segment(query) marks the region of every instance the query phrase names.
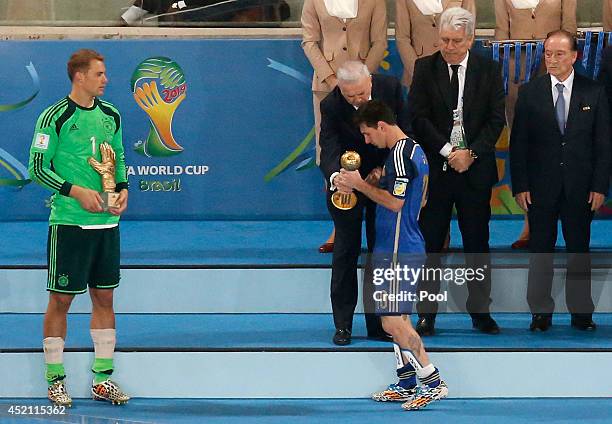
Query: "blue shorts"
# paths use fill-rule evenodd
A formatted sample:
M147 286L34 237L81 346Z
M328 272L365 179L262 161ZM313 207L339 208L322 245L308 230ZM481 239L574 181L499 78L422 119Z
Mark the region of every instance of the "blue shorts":
M424 253L402 253L395 257L391 254L374 253L372 259L372 266L366 277L366 283L371 285L376 315L394 316L411 314L413 306L417 299L417 288L420 276L423 271L426 257Z

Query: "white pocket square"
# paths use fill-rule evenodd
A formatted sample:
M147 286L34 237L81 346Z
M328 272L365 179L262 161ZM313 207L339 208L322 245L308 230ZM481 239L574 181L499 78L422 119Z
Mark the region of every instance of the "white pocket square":
M591 107L589 106L583 106L582 109L582 111L587 111L591 110Z

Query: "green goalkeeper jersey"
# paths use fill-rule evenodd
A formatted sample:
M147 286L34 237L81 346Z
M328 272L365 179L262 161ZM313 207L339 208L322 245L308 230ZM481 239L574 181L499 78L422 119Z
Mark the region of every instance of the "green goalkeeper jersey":
M107 212L93 213L83 209L76 199L69 197L70 190L73 184L101 192L102 188L101 176L89 165L88 160L91 156L101 162L100 143L108 142L116 153L116 192L128 187L122 138L121 119L118 111L112 104L96 98L92 107L88 108L81 107L68 97L66 97L48 108L39 116L30 151L29 172L30 178L54 192L49 221L50 225L101 225L116 224L120 218Z

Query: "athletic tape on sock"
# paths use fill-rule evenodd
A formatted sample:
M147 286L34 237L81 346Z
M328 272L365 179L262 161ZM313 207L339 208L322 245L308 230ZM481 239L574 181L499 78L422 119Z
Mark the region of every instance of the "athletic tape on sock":
M418 376L419 374L419 370L423 369L423 367L417 359L411 350L407 349L401 349L401 352L405 355L408 360L408 361L415 369L417 373Z
M416 370L417 375L419 379L423 379L428 377L432 375L436 370L436 369L432 363L430 363L430 364L424 367L418 368Z
M401 351L401 349L399 345L393 342L393 346L396 359L396 368L399 369L404 367L405 365Z
M50 364L62 364L63 360L64 340L60 337L48 337L43 339L43 347L44 353L45 363Z
M112 359L113 357L116 341L116 329L91 329L90 332L94 345L95 354L95 358Z

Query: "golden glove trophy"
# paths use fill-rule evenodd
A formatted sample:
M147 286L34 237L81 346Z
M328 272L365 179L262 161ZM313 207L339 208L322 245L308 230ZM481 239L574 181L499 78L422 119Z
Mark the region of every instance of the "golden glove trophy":
M115 172L116 158L115 153L109 143L105 142L100 144L101 162L99 162L93 157L88 158L88 162L97 173L101 175L101 179L103 191L101 195L103 202L103 210L107 211L111 208L119 208L119 193L115 192L116 185L115 176ZM95 147L92 147L92 153L95 153ZM92 140L92 145L95 146L95 140Z
M356 193L344 194L337 191L332 194L331 199L332 204L337 208L341 210L351 210L357 203L357 198ZM341 156L340 163L342 168L351 171L357 170L361 164L361 159L359 154L354 151L347 151Z

